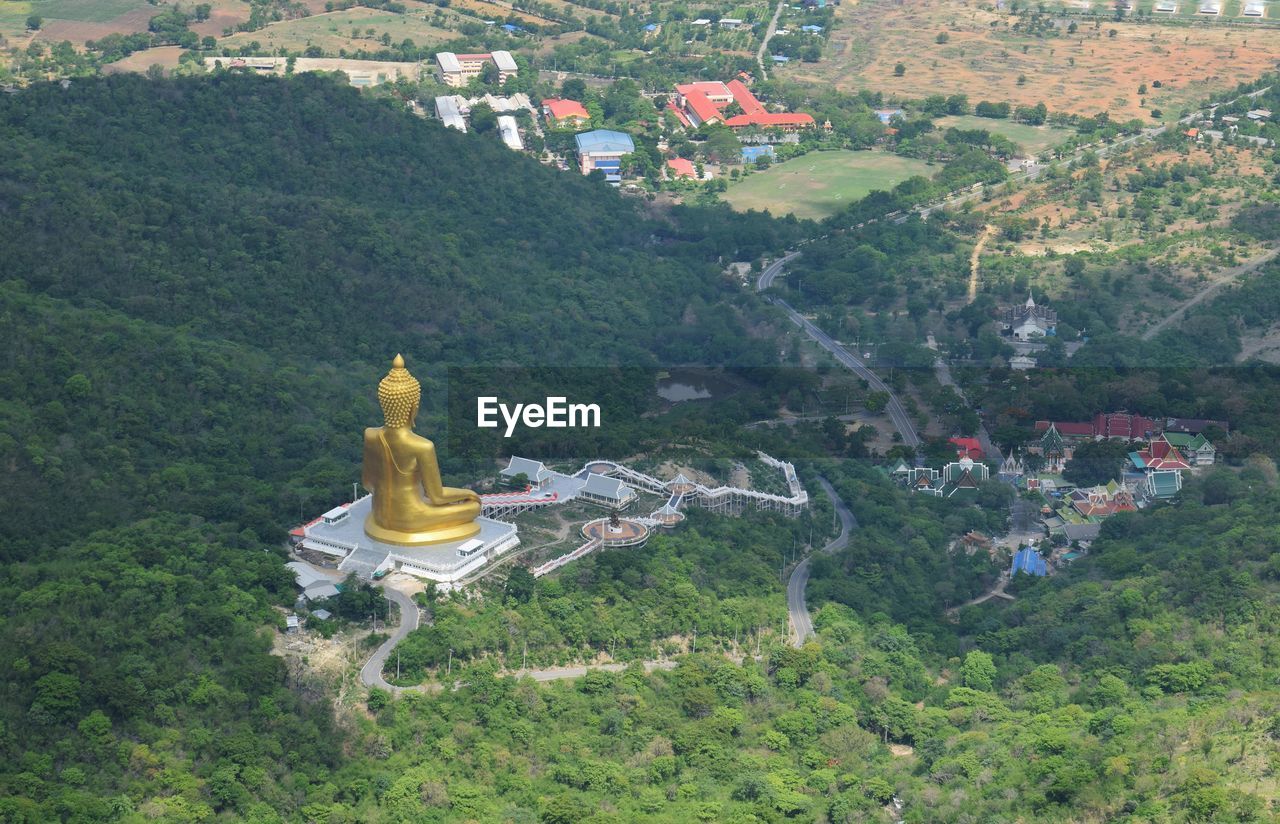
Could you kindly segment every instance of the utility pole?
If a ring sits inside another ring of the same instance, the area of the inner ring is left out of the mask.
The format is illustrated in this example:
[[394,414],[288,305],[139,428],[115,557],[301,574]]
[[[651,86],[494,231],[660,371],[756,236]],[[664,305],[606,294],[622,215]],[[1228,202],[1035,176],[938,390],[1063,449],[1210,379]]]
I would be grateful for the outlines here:
[[522,671],[527,671],[527,639],[523,645]]
[[451,667],[452,651],[451,647],[448,651],[449,654],[447,668],[447,675],[451,675]]
[[692,653],[696,654],[697,629],[697,628],[695,624],[693,631]]
[[397,671],[396,676],[397,680],[399,680],[401,673],[400,657],[400,653],[397,648]]

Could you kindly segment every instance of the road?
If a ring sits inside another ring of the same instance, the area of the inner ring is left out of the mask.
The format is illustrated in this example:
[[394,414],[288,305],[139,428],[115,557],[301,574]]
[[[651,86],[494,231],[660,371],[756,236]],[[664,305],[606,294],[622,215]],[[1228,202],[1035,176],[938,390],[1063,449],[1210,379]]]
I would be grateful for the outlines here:
[[[887,393],[890,397],[886,409],[895,428],[902,435],[903,443],[914,448],[919,446],[921,441],[909,417],[897,396],[885,383],[860,360],[852,355],[848,350],[803,316],[781,298],[765,296],[767,300],[782,308],[790,318],[808,337],[830,353],[836,360],[868,383],[873,389]],[[769,288],[787,263],[798,256],[800,252],[791,252],[765,268],[757,280],[757,290],[762,291]]]
[[767,79],[767,69],[764,62],[764,57],[771,39],[774,36],[781,13],[786,4],[786,0],[779,0],[776,8],[756,55],[757,62],[759,66],[762,79]]
[[1165,315],[1163,319],[1143,332],[1141,336],[1142,340],[1150,340],[1170,324],[1184,315],[1186,311],[1214,295],[1224,287],[1232,283],[1244,275],[1254,271],[1277,257],[1280,252],[1280,247],[1275,247],[1262,254],[1226,271],[1221,279]]
[[[1002,453],[991,438],[985,426],[979,417],[979,427],[977,433],[977,438],[986,458],[999,464],[1004,460]],[[968,405],[968,400],[963,391],[953,380],[948,364],[941,357],[935,361],[935,374],[940,385],[952,387],[964,402]]]
[[394,693],[416,689],[399,687],[389,684],[382,676],[383,668],[391,652],[402,639],[418,627],[420,614],[417,606],[409,596],[397,590],[383,586],[383,593],[400,606],[400,623],[391,637],[380,646],[362,669],[360,675],[362,683],[369,687],[376,687]]
[[[808,555],[795,567],[787,585],[787,601],[790,620],[794,633],[792,644],[798,648],[814,633],[812,622],[805,599],[805,590],[809,576],[809,566],[812,555]],[[857,526],[856,519],[829,482],[825,478],[819,477],[819,482],[832,502],[841,523],[840,533],[823,547],[821,551],[828,554],[835,552],[847,546],[851,529]]]

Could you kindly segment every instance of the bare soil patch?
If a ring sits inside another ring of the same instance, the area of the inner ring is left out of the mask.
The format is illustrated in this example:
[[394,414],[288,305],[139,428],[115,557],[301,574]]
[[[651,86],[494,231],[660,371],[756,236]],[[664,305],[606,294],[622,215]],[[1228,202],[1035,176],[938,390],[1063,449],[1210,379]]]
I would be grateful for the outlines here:
[[[791,78],[832,85],[843,91],[870,89],[916,99],[928,93],[967,93],[972,101],[984,99],[1028,106],[1043,101],[1052,109],[1090,115],[1107,110],[1113,118],[1151,120],[1151,108],[1161,108],[1167,116],[1211,93],[1223,91],[1274,68],[1280,49],[1280,29],[1215,26],[1192,27],[1129,22],[1079,20],[1077,34],[1065,35],[1067,20],[1060,20],[1063,36],[1043,38],[1009,29],[1019,19],[964,0],[874,1],[835,7],[838,24],[827,56],[818,64],[798,64],[783,71]],[[1140,101],[1137,88],[1144,83],[1149,87],[1145,101]],[[946,31],[949,42],[939,46],[935,37]],[[906,74],[895,77],[894,68],[902,61]]]
[[167,46],[143,50],[132,54],[127,57],[103,67],[104,73],[144,72],[153,65],[159,65],[166,70],[173,70],[178,66],[179,58],[184,49],[178,46]]
[[74,44],[81,45],[88,41],[100,39],[112,33],[129,34],[146,31],[151,18],[160,12],[158,8],[148,5],[125,13],[107,22],[100,23],[54,19],[46,21],[35,39],[51,43],[70,41]]

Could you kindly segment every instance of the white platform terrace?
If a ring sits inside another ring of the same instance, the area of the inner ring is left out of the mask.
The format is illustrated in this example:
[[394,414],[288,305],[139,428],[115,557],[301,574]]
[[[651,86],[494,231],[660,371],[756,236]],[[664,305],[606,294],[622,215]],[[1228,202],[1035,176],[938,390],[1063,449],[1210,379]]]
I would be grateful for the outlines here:
[[382,570],[397,570],[422,578],[444,583],[456,583],[518,545],[519,541],[515,525],[482,517],[476,520],[482,529],[476,538],[415,547],[402,546],[378,542],[364,533],[364,523],[372,504],[372,496],[364,496],[345,509],[346,517],[330,518],[338,509],[305,527],[302,548],[341,558],[338,569],[365,579]]

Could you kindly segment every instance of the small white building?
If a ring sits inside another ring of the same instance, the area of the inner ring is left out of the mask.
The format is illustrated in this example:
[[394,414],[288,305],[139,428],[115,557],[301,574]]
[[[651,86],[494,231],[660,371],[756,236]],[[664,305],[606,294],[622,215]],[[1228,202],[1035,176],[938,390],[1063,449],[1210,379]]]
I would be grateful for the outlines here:
[[462,110],[461,96],[456,95],[436,96],[434,103],[437,117],[443,122],[445,126],[465,133],[468,129]]
[[1017,355],[1010,359],[1009,364],[1011,369],[1019,371],[1026,371],[1035,368],[1037,364],[1037,360],[1033,357],[1026,355]]
[[522,151],[524,147],[515,118],[509,115],[502,115],[497,118],[497,124],[498,132],[505,145],[514,151]]

